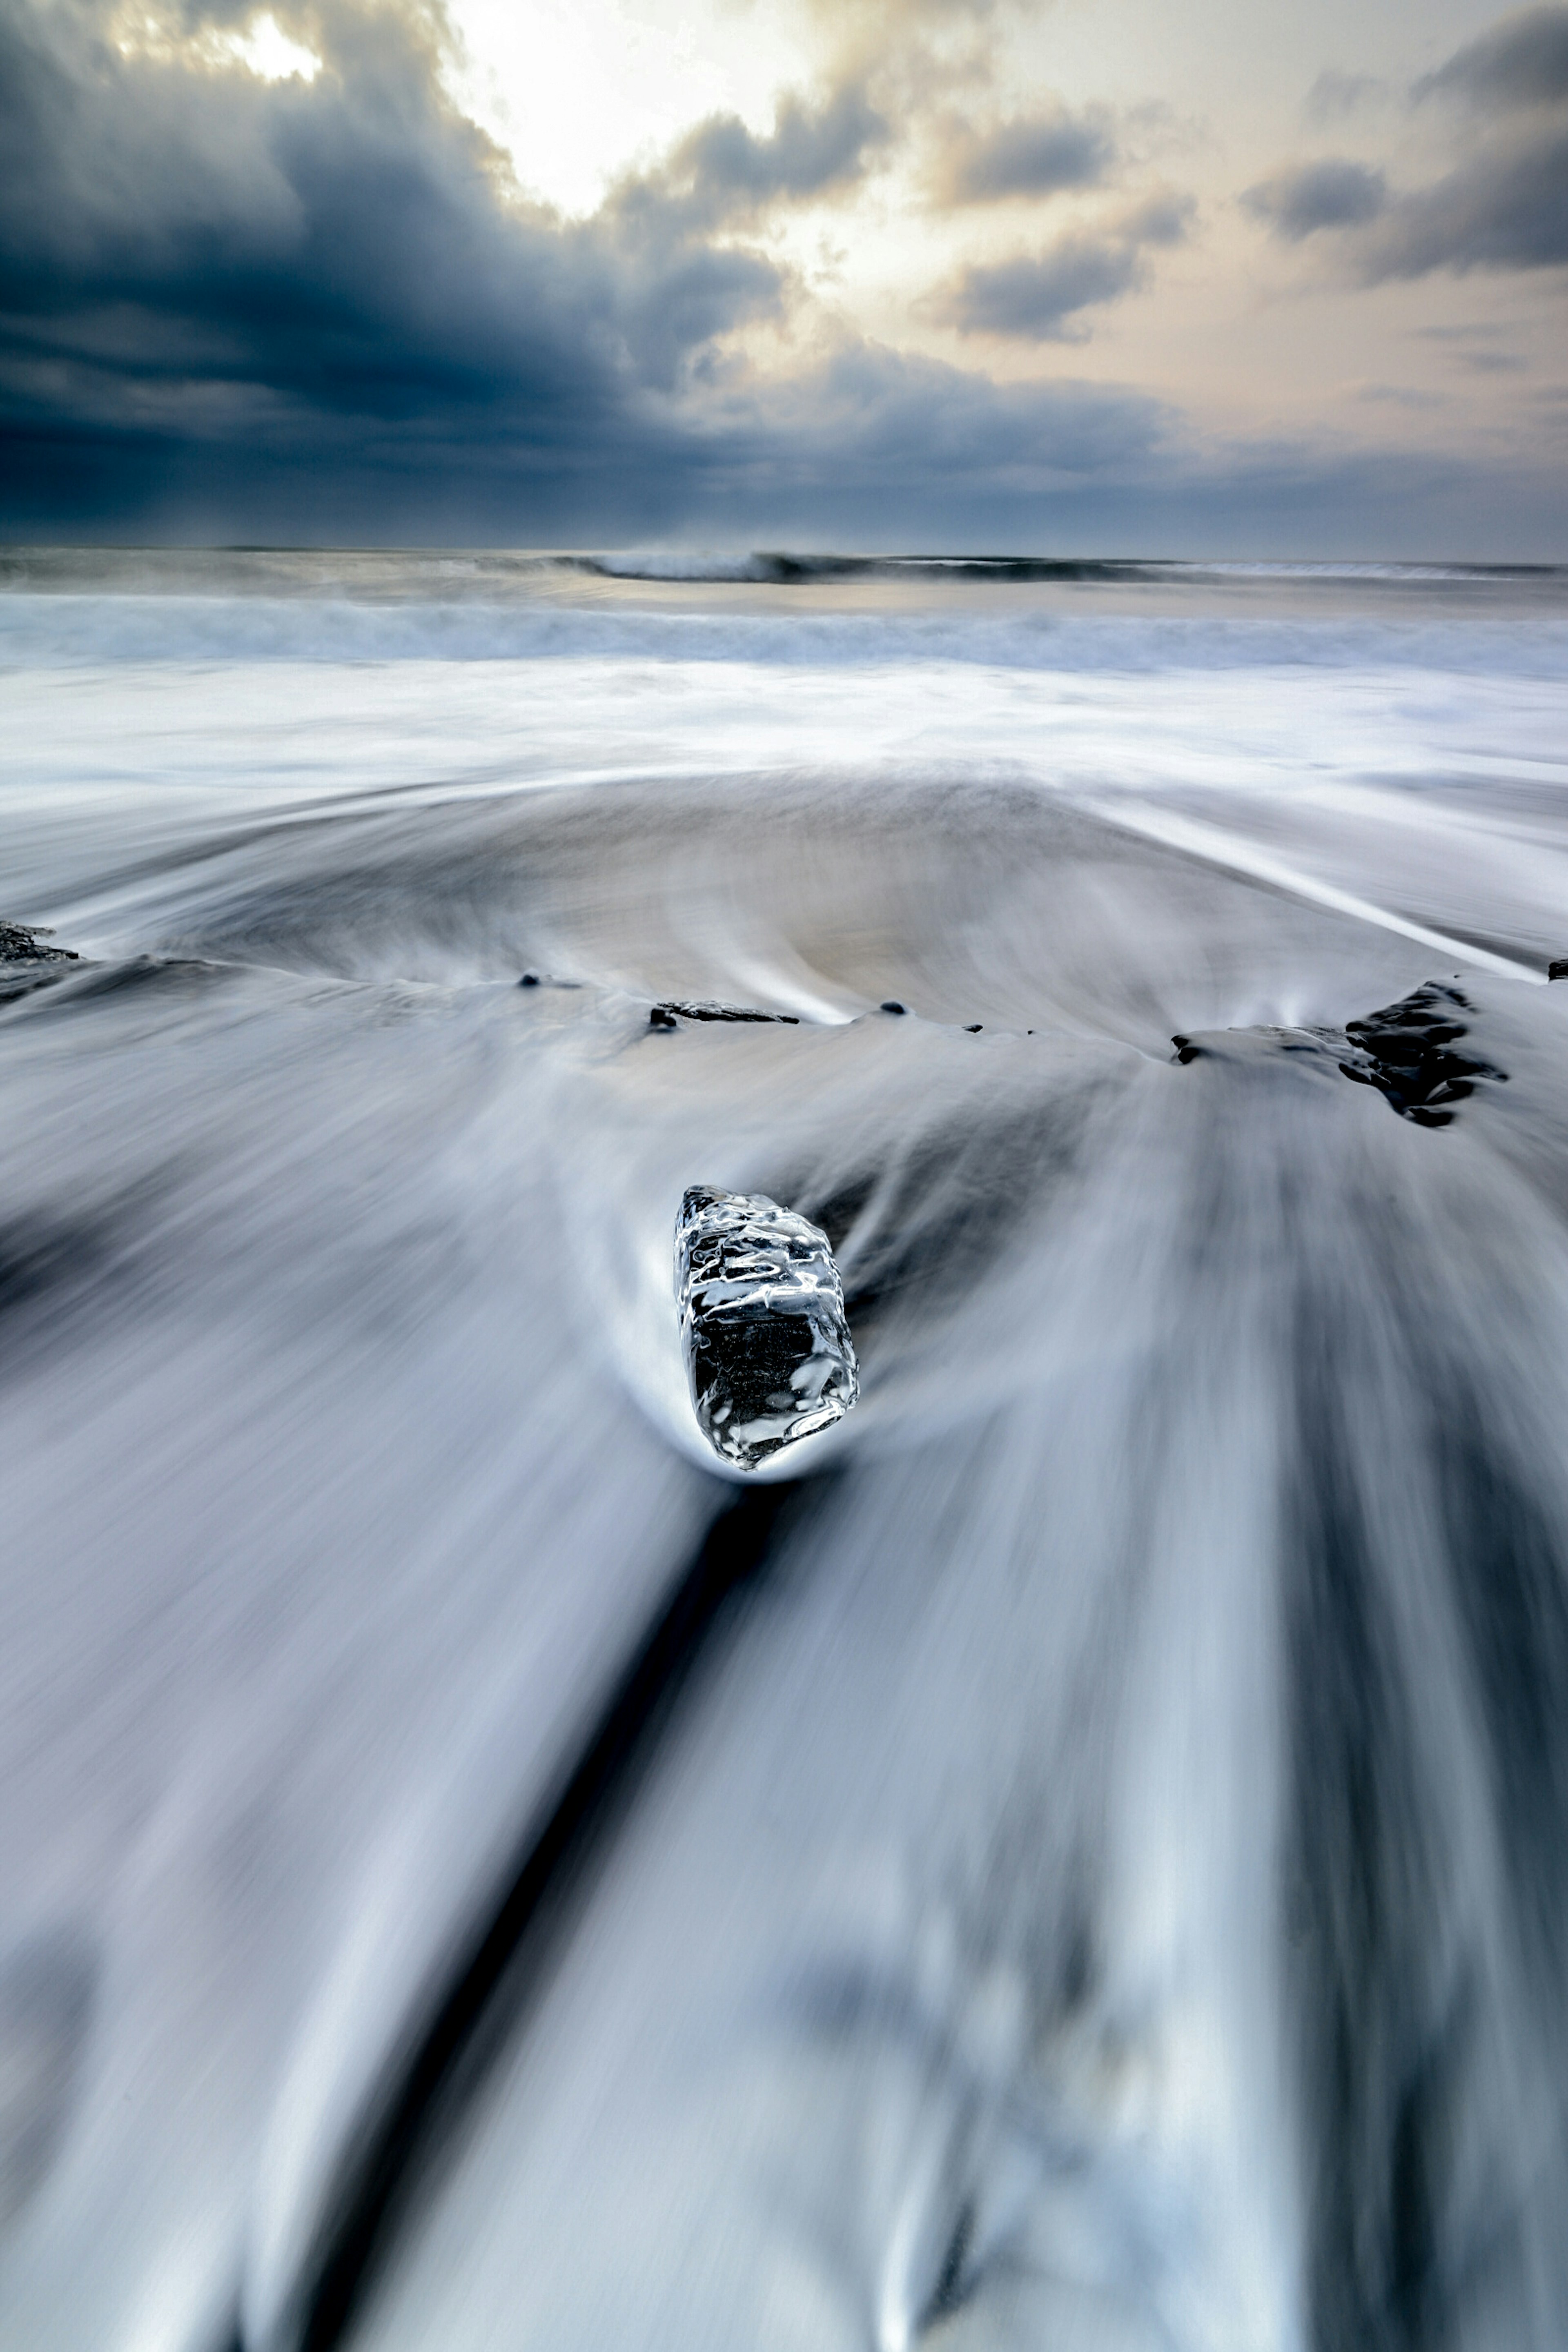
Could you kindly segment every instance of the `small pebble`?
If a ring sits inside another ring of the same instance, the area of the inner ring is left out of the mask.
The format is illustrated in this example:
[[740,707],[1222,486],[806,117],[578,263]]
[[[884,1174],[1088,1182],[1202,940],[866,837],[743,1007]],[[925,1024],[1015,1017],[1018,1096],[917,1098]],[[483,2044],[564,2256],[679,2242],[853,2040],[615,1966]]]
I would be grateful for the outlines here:
[[983,1024],[965,1024],[966,1034],[979,1034],[982,1030]]
[[525,988],[537,987],[540,983],[540,977],[537,972],[531,971],[521,975],[519,985]]
[[897,1000],[883,1000],[879,1008],[883,1013],[895,1015],[903,1015],[907,1009],[904,1004]]

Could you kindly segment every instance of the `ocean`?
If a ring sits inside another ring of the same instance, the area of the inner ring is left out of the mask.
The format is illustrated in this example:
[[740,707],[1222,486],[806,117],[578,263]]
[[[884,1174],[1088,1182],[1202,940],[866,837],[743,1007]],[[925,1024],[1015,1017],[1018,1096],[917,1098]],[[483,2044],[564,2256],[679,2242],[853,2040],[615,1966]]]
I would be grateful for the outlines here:
[[[1568,2326],[1568,583],[1549,567],[0,550],[0,2344],[21,2352],[1557,2352]],[[828,1234],[860,1368],[855,1411],[747,1474],[719,1459],[693,1419],[674,1300],[674,1222],[690,1185],[768,1195]],[[649,1022],[660,1003],[776,1016]]]

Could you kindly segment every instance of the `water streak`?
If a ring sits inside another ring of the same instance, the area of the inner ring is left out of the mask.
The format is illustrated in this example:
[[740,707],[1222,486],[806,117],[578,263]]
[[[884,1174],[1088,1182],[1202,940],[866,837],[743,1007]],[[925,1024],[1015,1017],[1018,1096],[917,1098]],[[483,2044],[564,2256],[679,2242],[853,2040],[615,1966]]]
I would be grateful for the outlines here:
[[[55,932],[0,1013],[0,1404],[6,1561],[0,1777],[0,2341],[74,2352],[476,2352],[498,2343],[647,2352],[894,2352],[1052,2344],[1074,2352],[1554,2352],[1568,2329],[1568,1488],[1559,1428],[1568,1356],[1568,985],[1542,983],[1568,946],[1560,577],[963,575],[916,564],[804,569],[479,559],[10,559],[0,612],[6,921]],[[784,1202],[828,1236],[861,1371],[857,1411],[736,1484],[694,1427],[671,1283],[671,1232],[694,1181]]]

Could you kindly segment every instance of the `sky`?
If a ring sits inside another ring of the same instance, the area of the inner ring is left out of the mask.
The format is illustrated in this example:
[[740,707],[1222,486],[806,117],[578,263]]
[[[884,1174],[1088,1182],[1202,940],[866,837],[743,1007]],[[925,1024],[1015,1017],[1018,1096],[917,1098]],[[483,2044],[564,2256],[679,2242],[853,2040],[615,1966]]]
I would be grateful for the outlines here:
[[1505,13],[1477,0],[0,0],[0,535],[15,540],[840,548],[1089,553],[1568,560],[1568,5]]

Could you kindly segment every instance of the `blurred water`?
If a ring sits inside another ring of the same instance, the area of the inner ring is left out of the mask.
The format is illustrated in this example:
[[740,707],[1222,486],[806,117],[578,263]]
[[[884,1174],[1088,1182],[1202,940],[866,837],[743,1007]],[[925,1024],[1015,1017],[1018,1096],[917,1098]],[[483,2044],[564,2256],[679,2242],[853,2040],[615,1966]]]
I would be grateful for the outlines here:
[[[0,2343],[56,2352],[421,2352],[1137,2347],[1245,2352],[1556,2347],[1568,2333],[1568,986],[1543,983],[1568,942],[1565,585],[1557,575],[940,577],[922,571],[672,579],[479,559],[97,558],[11,557],[0,611],[4,917],[49,926],[81,959],[0,1006],[0,1522],[5,1529],[0,1831]],[[825,1226],[843,1270],[863,1392],[851,1417],[749,1481],[726,1480],[691,1420],[673,1292],[674,1215],[689,1183],[768,1193]],[[1435,1129],[1342,1076],[1346,1025],[1432,979],[1461,992],[1464,1054],[1494,1071]],[[798,1024],[647,1026],[650,1003],[688,998],[791,1012]]]

